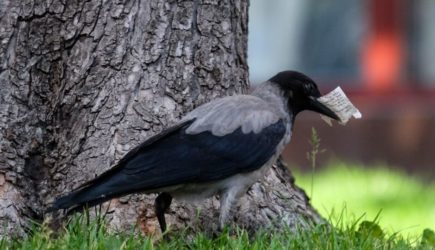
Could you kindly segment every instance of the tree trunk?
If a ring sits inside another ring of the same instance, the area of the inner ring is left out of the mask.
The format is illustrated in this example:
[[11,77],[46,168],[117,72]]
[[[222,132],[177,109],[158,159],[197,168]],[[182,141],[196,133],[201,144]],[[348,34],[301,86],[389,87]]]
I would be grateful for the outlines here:
[[[137,144],[175,122],[187,111],[213,98],[245,92],[248,88],[248,69],[246,60],[248,4],[245,0],[215,1],[211,0],[175,1],[153,0],[83,1],[1,0],[0,5],[0,223],[0,235],[24,234],[30,219],[39,221],[44,218],[43,210],[55,196],[65,193],[106,170]],[[319,221],[320,217],[309,205],[307,197],[289,180],[290,176],[284,169],[274,167],[261,183],[255,184],[244,198],[235,214],[236,224],[254,229],[261,225],[271,225],[277,221],[290,225],[306,220]],[[133,195],[110,201],[111,225],[122,228],[129,227],[138,223],[144,231],[154,232],[158,226],[153,210],[153,195]],[[202,229],[212,229],[216,222],[219,200],[214,198],[199,204],[174,203],[167,218],[173,229],[193,224]]]

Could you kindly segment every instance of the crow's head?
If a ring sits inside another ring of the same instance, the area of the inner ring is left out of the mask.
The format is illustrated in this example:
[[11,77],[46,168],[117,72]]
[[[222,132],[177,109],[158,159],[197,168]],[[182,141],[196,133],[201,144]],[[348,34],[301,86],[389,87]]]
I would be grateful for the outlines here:
[[274,83],[278,85],[284,92],[288,99],[288,104],[290,109],[295,115],[304,110],[309,110],[314,111],[327,116],[334,119],[339,120],[338,116],[334,112],[324,105],[317,100],[321,95],[316,84],[312,79],[305,75],[299,72],[295,71],[283,71],[272,77],[269,81]]

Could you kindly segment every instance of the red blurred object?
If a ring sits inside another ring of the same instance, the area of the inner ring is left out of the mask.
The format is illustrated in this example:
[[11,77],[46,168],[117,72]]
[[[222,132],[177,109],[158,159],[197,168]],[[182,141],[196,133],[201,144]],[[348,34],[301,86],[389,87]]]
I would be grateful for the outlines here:
[[398,85],[403,57],[402,48],[403,46],[399,39],[393,36],[378,36],[370,39],[365,45],[362,56],[362,70],[364,81],[371,90],[384,92],[386,90],[390,90],[393,86]]
[[370,0],[368,8],[369,30],[369,34],[361,49],[362,54],[361,59],[361,63],[363,78],[367,88],[376,92],[384,92],[391,89],[399,84],[405,56],[404,52],[403,19],[404,15],[400,15],[403,13],[404,0]]

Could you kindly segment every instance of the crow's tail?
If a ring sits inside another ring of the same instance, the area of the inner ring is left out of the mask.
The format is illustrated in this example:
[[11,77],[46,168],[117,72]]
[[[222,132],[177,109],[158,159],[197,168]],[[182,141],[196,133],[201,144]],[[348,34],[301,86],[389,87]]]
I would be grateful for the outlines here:
[[90,207],[94,206],[116,197],[115,195],[100,195],[96,196],[95,193],[90,189],[93,187],[87,187],[74,191],[71,193],[56,199],[46,211],[48,213],[58,210],[63,209],[68,209],[68,214],[82,210],[83,208]]

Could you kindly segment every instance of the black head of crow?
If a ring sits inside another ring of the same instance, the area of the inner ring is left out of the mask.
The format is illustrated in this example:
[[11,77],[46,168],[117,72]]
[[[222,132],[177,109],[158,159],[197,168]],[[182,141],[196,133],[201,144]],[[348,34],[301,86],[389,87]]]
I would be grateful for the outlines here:
[[311,110],[338,120],[335,113],[316,100],[321,95],[313,80],[301,73],[293,71],[286,71],[278,74],[269,80],[261,84],[249,95],[241,95],[219,98],[198,107],[190,112],[175,125],[148,139],[128,153],[113,167],[98,177],[84,184],[63,197],[56,199],[48,211],[67,209],[71,212],[99,204],[110,199],[133,193],[160,193],[155,201],[155,210],[162,231],[166,230],[164,213],[169,207],[173,197],[177,199],[190,198],[200,199],[216,195],[220,196],[220,211],[219,226],[223,227],[229,215],[231,208],[250,186],[263,176],[268,168],[275,162],[290,139],[295,115],[304,110]]
[[292,110],[294,115],[295,115],[304,110],[309,110],[317,112],[337,120],[339,120],[338,116],[331,110],[316,100],[321,96],[321,94],[316,84],[312,79],[305,75],[301,73],[294,71],[285,71],[279,73],[270,79],[269,81],[277,83],[285,92],[288,96],[288,100],[289,110]]

